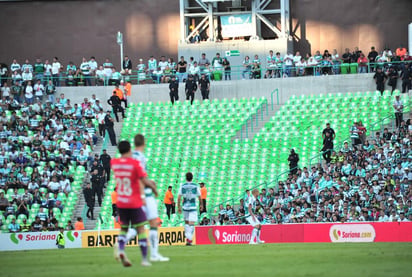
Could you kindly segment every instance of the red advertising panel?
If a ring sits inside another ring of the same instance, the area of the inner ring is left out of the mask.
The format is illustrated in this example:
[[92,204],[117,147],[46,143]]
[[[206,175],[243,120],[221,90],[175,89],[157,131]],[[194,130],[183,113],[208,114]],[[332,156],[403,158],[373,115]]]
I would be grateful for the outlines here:
[[[332,242],[336,243],[353,242],[412,242],[412,222],[374,223],[358,223],[336,224],[324,223],[326,224],[296,224],[274,225],[263,225],[261,232],[261,239],[268,243],[312,242]],[[233,225],[229,226],[200,226],[196,227],[196,236],[197,244],[242,244],[249,243],[251,235],[252,229],[251,225]]]

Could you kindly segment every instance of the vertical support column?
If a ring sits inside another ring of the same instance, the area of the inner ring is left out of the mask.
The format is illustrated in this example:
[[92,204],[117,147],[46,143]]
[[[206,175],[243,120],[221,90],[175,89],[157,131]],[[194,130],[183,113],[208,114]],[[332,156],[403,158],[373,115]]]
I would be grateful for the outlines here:
[[252,23],[252,38],[256,38],[257,34],[257,23],[256,12],[257,6],[258,8],[260,4],[260,0],[252,0],[251,5]]
[[180,41],[183,43],[185,40],[186,36],[185,19],[184,13],[185,9],[185,0],[179,0],[180,16]]
[[286,2],[289,0],[280,0],[281,18],[281,33],[284,37],[286,33]]
[[408,27],[408,34],[409,50],[409,55],[411,55],[412,51],[412,23],[410,23]]
[[209,31],[209,41],[214,41],[215,39],[214,35],[215,35],[213,15],[213,6],[211,2],[209,2],[208,5],[208,13]]

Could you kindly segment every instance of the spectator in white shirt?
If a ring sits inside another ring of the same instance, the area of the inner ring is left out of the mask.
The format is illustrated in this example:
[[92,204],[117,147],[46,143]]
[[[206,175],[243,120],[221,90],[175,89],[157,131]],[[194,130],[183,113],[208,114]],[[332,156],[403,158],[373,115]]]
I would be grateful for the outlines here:
[[43,101],[43,97],[45,88],[44,87],[42,83],[41,84],[41,80],[37,80],[37,82],[34,86],[35,97],[37,97],[41,100],[39,101]]
[[53,83],[57,88],[60,84],[60,73],[62,66],[58,60],[58,58],[54,56],[52,66],[52,71]]
[[290,77],[293,65],[293,61],[294,57],[292,53],[290,52],[289,52],[284,56],[284,60],[285,72],[284,77]]

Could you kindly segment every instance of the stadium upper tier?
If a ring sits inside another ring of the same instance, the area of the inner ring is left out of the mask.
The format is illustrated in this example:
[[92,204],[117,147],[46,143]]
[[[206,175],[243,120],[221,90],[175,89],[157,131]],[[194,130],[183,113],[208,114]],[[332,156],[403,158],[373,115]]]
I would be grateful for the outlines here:
[[[276,181],[281,180],[287,176],[289,166],[287,160],[290,148],[294,148],[301,158],[299,163],[300,167],[318,163],[321,157],[319,153],[322,146],[322,130],[326,122],[330,122],[336,133],[335,148],[340,148],[343,141],[349,138],[349,129],[354,120],[362,120],[369,132],[377,130],[390,121],[393,111],[392,104],[393,98],[388,91],[381,97],[379,92],[367,92],[304,96],[298,97],[292,96],[251,140],[246,139],[242,140],[236,138],[249,117],[255,115],[268,101],[264,98],[236,99],[230,100],[196,101],[192,107],[189,102],[178,102],[175,106],[168,103],[141,103],[129,106],[120,138],[132,141],[135,134],[140,133],[146,136],[147,141],[146,154],[148,158],[148,173],[150,178],[155,180],[159,189],[159,212],[164,226],[174,226],[181,223],[181,218],[175,215],[168,221],[162,201],[168,186],[172,186],[176,199],[178,186],[185,181],[185,173],[191,171],[195,177],[195,182],[205,182],[208,189],[208,211],[214,213],[218,204],[229,200],[242,198],[246,189],[262,184],[270,184],[270,187],[276,187]],[[106,219],[107,227],[112,227],[110,193],[115,185],[113,181],[109,183],[101,214]],[[402,98],[406,113],[410,108],[410,99],[406,93]]]

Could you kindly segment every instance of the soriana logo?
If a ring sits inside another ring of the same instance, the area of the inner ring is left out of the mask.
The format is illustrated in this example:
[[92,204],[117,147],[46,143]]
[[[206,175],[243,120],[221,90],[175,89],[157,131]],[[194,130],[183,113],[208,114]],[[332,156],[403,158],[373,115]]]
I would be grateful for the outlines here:
[[205,238],[205,232],[207,232],[208,243],[206,241],[203,243],[219,244],[230,244],[249,243],[251,236],[251,226],[244,227],[246,226],[222,226],[220,227],[202,228],[201,230],[196,232],[197,236],[197,241],[201,240]]
[[332,242],[373,242],[376,236],[374,227],[370,224],[340,224],[338,225],[332,225],[329,231],[329,235]]

